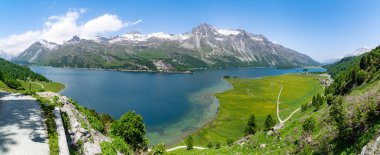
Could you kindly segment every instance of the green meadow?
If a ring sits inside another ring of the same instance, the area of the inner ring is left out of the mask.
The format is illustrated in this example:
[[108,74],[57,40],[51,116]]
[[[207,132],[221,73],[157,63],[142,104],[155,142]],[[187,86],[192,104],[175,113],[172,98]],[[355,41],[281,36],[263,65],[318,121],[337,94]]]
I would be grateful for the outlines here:
[[[308,75],[302,74],[285,74],[285,75],[262,77],[264,78],[246,79],[239,78],[235,79],[225,79],[232,84],[233,89],[226,91],[222,93],[216,94],[220,104],[219,111],[215,120],[204,128],[193,134],[195,146],[196,145],[206,146],[208,142],[218,142],[225,144],[227,139],[237,140],[244,136],[244,128],[250,114],[254,114],[256,118],[256,123],[261,130],[263,129],[265,120],[268,114],[271,114],[273,118],[275,118],[277,123],[279,122],[276,113],[276,105],[277,97],[281,87],[283,87],[280,99],[280,116],[282,120],[286,119],[291,113],[301,107],[302,104],[311,101],[313,95],[323,92],[323,88],[315,78],[320,75],[312,74]],[[300,116],[296,114],[292,117]]]
[[1,81],[0,82],[0,90],[11,92],[18,92],[22,93],[30,90],[37,91],[43,91],[58,92],[64,89],[65,87],[65,85],[61,83],[53,82],[41,82],[39,81],[35,82],[31,82],[27,81],[27,82],[20,80],[18,80],[21,84],[24,89],[25,90],[15,90],[11,88],[10,88]]

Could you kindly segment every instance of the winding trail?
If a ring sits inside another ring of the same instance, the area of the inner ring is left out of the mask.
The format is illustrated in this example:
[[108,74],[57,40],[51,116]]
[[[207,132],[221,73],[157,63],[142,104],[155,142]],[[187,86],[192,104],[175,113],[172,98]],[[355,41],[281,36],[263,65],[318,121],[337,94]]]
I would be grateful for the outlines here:
[[277,107],[276,105],[277,111],[277,117],[280,122],[281,125],[284,121],[283,122],[281,118],[280,117],[279,112],[279,108],[280,100],[279,102],[280,97],[283,87],[284,86],[281,86],[277,99]]
[[283,87],[284,86],[281,86],[277,99],[277,108],[276,106],[277,112],[277,117],[280,123],[274,127],[275,130],[280,129],[286,121],[288,121],[293,115],[294,114],[300,110],[300,108],[297,109],[291,113],[289,117],[288,117],[284,120],[281,119],[279,114],[280,112],[279,107],[280,101],[280,97]]
[[[187,148],[187,146],[176,146],[178,147],[171,148],[166,150],[166,152],[174,151],[175,150],[180,149]],[[198,146],[193,146],[193,149],[203,150],[206,149],[206,148]]]
[[43,88],[41,89],[45,89],[43,85],[41,83],[35,82],[31,82],[39,85]]

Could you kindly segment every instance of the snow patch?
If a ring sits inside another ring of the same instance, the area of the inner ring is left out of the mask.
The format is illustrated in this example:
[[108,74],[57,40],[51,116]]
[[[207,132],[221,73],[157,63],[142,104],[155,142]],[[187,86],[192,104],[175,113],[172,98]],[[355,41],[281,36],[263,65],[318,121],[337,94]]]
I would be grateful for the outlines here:
[[120,37],[115,38],[110,40],[111,43],[122,41],[127,41],[142,42],[146,41],[151,38],[155,38],[165,40],[176,40],[180,41],[188,39],[190,36],[187,34],[183,34],[177,35],[169,34],[162,32],[156,32],[158,33],[154,33],[146,35],[138,33],[129,33],[125,34]]
[[157,32],[157,33],[148,34],[147,37],[150,38],[154,37],[157,38],[164,39],[173,40],[176,38],[174,37],[176,36],[165,33],[161,32]]
[[29,62],[31,62],[35,60],[42,50],[40,48],[33,57],[29,59]]
[[227,36],[232,35],[236,35],[240,34],[240,31],[234,30],[219,29],[217,29],[217,32],[220,34]]
[[262,43],[263,39],[264,38],[257,37],[253,37],[252,35],[251,39],[257,41],[261,41]]
[[145,41],[149,38],[147,36],[137,33],[128,33],[123,35],[122,34],[121,38],[116,38],[118,39],[122,39],[119,41],[126,40],[135,41],[142,42],[140,41]]
[[49,42],[45,40],[42,40],[38,42],[44,47],[50,50],[53,50],[57,48],[57,44],[50,42]]

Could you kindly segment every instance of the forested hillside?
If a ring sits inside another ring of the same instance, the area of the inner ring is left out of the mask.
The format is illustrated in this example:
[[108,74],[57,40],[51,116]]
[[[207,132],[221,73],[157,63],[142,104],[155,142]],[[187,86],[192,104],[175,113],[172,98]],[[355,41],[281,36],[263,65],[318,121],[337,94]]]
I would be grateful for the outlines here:
[[0,58],[0,81],[2,81],[8,86],[11,88],[16,89],[20,89],[21,87],[21,83],[17,80],[29,81],[27,80],[34,81],[40,81],[49,82],[49,80],[45,77],[37,73],[35,73],[32,71],[27,67],[22,66],[15,64],[12,63],[6,60]]
[[[324,144],[319,146],[320,151],[325,150],[337,153],[341,153],[343,152],[348,154],[353,153],[357,154],[361,151],[363,146],[367,144],[370,140],[375,139],[376,133],[378,133],[380,122],[380,84],[379,80],[380,76],[380,46],[368,53],[345,62],[345,65],[338,63],[330,67],[331,74],[336,74],[334,83],[327,88],[325,93],[326,93],[329,114],[328,119],[330,120],[331,132],[325,136],[321,136],[324,141],[331,140]],[[345,68],[341,66],[347,66]]]
[[330,66],[328,72],[334,76],[335,81],[329,88],[329,89],[325,91],[329,94],[340,95],[344,95],[351,91],[354,88],[366,83],[370,83],[379,80],[380,58],[380,46],[369,53],[358,57],[353,57],[349,59],[339,62]]
[[359,64],[361,56],[362,57],[364,56],[362,55],[358,56],[356,56],[346,57],[335,63],[323,66],[323,67],[327,69],[330,75],[334,78],[340,73],[343,71],[347,71],[348,70],[352,67]]

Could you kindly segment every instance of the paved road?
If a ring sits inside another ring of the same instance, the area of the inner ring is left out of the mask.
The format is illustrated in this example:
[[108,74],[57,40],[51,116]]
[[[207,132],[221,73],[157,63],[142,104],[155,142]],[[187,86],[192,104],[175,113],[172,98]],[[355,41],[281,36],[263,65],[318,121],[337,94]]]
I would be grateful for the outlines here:
[[42,114],[39,104],[34,98],[27,96],[0,92],[0,155],[29,155],[33,154],[44,155],[49,155],[49,148],[46,128],[43,121]]

